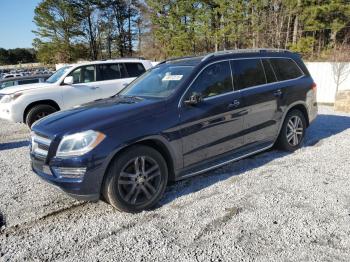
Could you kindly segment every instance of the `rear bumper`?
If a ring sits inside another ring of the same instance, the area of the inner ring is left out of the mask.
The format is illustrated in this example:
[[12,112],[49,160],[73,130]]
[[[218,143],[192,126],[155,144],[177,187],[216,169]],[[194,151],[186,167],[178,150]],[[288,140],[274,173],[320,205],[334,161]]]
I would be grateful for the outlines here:
[[308,113],[309,123],[310,124],[315,120],[318,114],[318,106],[316,100],[316,93],[312,90],[310,90],[307,94],[306,101],[307,109]]

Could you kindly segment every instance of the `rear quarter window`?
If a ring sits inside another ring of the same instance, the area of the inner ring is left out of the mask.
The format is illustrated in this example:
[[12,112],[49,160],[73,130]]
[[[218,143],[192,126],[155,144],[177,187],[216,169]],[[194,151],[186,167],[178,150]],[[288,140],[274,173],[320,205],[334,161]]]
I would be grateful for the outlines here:
[[130,77],[137,77],[144,73],[146,71],[142,63],[125,63],[126,70],[127,70],[129,78]]
[[271,58],[269,60],[272,66],[278,80],[279,81],[281,81],[293,79],[303,76],[303,72],[301,70],[297,65],[294,60],[287,58]]

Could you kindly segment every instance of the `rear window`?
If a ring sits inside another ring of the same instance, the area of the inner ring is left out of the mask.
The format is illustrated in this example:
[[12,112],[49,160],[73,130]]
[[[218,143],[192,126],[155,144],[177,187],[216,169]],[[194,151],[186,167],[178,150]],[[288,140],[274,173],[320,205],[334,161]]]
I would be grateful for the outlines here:
[[144,73],[146,71],[142,63],[125,63],[125,66],[128,73],[129,77],[137,77]]
[[301,70],[294,61],[294,60],[287,58],[271,58],[270,61],[271,64],[278,80],[279,81],[294,79],[299,77],[303,75],[303,73]]
[[27,84],[38,83],[39,81],[39,79],[30,79],[26,80],[19,80],[18,83],[20,85]]
[[243,60],[237,60],[231,61],[231,63],[233,70],[234,80],[235,86],[235,90],[239,90],[250,87],[259,85],[266,84],[266,80],[264,71],[260,59],[245,59]]
[[101,81],[117,79],[125,78],[126,77],[125,74],[122,64],[101,64],[103,65],[98,65],[98,70],[97,81]]

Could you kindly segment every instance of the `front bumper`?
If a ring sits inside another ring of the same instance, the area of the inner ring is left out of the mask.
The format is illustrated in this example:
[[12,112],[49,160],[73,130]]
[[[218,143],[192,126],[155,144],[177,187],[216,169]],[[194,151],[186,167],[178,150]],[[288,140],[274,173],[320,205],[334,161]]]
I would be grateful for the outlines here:
[[20,112],[16,111],[11,103],[0,103],[0,118],[14,122],[23,122],[23,116]]
[[[103,165],[94,166],[85,162],[83,159],[70,159],[62,160],[54,159],[49,162],[51,163],[46,163],[45,160],[38,158],[33,154],[31,152],[31,163],[32,169],[40,178],[63,191],[74,198],[81,200],[91,201],[95,201],[99,200],[100,196],[100,189],[105,169],[104,171]],[[85,166],[89,166],[86,170],[85,174],[81,177],[76,178],[72,178],[60,177],[55,171],[53,167],[70,167],[72,168]]]

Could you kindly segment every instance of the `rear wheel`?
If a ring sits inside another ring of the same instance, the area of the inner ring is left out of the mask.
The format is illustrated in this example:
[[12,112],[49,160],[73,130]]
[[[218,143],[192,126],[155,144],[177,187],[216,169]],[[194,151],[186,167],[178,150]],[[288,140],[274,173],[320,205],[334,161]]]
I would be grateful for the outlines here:
[[32,126],[34,122],[44,117],[57,111],[56,108],[53,107],[49,105],[41,104],[43,105],[37,105],[31,108],[27,114],[26,119],[26,124],[30,127]]
[[133,146],[128,149],[113,161],[106,175],[103,187],[103,196],[110,204],[119,210],[134,213],[153,207],[161,198],[165,190],[168,179],[168,174],[166,162],[159,152],[150,147],[144,146]]
[[291,110],[287,115],[284,122],[277,141],[279,147],[284,150],[289,151],[293,151],[301,147],[304,139],[306,126],[306,121],[304,116],[302,112],[298,110]]

